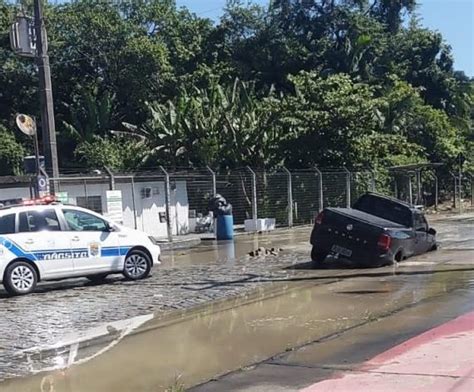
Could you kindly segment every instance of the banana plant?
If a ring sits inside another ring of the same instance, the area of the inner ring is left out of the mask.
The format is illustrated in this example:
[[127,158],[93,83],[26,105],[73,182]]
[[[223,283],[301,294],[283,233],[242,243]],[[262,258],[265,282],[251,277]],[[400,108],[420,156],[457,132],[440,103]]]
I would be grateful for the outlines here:
[[120,119],[120,115],[118,114],[115,102],[115,95],[107,92],[99,93],[97,88],[90,90],[86,90],[73,100],[73,103],[64,105],[68,110],[67,120],[61,121],[66,135],[78,143],[87,142],[91,142],[97,136],[105,136],[111,128],[112,130]]
[[176,103],[169,101],[163,105],[156,102],[146,103],[150,116],[148,120],[140,127],[126,122],[121,122],[125,130],[113,131],[114,134],[126,135],[140,140],[147,149],[146,154],[146,160],[149,161],[155,158],[162,162],[170,163],[173,167],[177,166],[180,159],[189,150],[186,146],[186,140],[184,127],[190,106],[190,101],[185,97],[180,97]]

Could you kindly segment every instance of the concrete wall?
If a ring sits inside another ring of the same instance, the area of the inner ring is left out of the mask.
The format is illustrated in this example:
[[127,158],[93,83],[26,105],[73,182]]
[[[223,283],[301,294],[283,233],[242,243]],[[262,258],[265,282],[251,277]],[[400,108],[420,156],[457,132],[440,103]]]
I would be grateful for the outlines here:
[[29,187],[25,186],[27,187],[22,187],[4,188],[6,189],[0,188],[0,201],[5,200],[10,200],[20,198],[30,198],[30,191]]
[[[123,223],[126,227],[135,228],[157,237],[167,237],[167,231],[166,220],[160,221],[160,213],[165,213],[165,199],[164,182],[135,182],[133,190],[131,183],[116,183],[116,189],[122,191],[123,214]],[[170,210],[171,224],[173,235],[189,233],[189,221],[188,217],[189,211],[186,181],[176,181],[174,190],[171,190]],[[110,186],[107,182],[87,183],[87,189],[81,184],[73,185],[61,180],[60,192],[68,192],[69,204],[77,204],[77,197],[83,196],[101,196],[102,210],[105,216],[107,215],[107,206],[106,193]],[[0,188],[0,201],[18,198],[30,198],[30,192],[28,187],[18,187],[16,188]],[[143,188],[152,188],[151,197],[146,198],[141,197]],[[135,198],[135,215],[134,212],[134,202]]]

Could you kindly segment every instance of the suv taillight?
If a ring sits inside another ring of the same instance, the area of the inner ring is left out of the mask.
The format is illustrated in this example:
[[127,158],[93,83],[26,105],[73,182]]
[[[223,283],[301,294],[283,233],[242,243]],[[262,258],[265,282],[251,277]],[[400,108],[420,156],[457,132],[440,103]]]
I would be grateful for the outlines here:
[[315,223],[319,225],[322,224],[323,219],[324,215],[323,211],[322,213],[321,211],[317,216],[315,222]]
[[378,240],[377,245],[379,248],[385,251],[388,251],[390,248],[391,242],[392,240],[390,236],[386,234],[381,234]]

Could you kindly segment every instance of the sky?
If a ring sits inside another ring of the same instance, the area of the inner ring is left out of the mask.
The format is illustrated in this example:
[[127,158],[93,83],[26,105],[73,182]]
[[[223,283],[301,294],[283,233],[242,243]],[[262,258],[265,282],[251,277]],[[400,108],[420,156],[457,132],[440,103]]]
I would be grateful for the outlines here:
[[[455,61],[455,69],[464,71],[469,76],[474,77],[474,0],[419,0],[419,7],[417,11],[422,21],[422,24],[430,29],[439,31],[443,36],[445,40],[452,48]],[[226,0],[176,0],[177,6],[185,6],[200,16],[216,19],[222,14],[223,7],[225,6]],[[264,5],[268,4],[269,0],[254,0],[253,3]]]

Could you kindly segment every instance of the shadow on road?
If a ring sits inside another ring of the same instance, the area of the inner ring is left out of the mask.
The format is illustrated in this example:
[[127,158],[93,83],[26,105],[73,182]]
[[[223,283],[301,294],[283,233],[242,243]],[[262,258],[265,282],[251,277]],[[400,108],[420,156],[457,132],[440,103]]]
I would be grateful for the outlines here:
[[[188,286],[195,286],[193,287],[186,287],[186,285],[182,285],[184,289],[199,291],[202,290],[206,290],[219,287],[219,286],[238,285],[261,283],[303,282],[320,281],[328,281],[328,283],[332,283],[335,281],[357,278],[376,278],[394,276],[421,276],[460,272],[474,272],[474,267],[472,268],[455,268],[447,270],[434,270],[412,271],[387,271],[375,273],[359,273],[329,276],[304,276],[300,277],[296,276],[278,277],[268,277],[260,275],[248,275],[244,278],[236,280],[226,281],[216,281],[211,279],[199,282],[194,282]],[[196,286],[203,286],[201,287],[194,287]]]
[[[131,282],[122,276],[117,276],[115,277],[107,277],[104,281],[98,282],[91,282],[82,278],[77,278],[73,280],[66,281],[62,280],[54,281],[48,281],[47,283],[41,284],[36,288],[33,294],[42,294],[50,292],[55,292],[77,288],[84,287],[89,287],[104,286],[109,285],[113,283],[124,282]],[[5,291],[0,288],[0,299],[5,298],[13,298]]]
[[[275,271],[280,273],[288,270],[288,275],[276,275],[253,274],[249,273],[242,275],[239,279],[227,280],[203,279],[193,282],[182,282],[152,283],[156,287],[163,287],[178,286],[185,290],[198,291],[213,289],[217,289],[220,287],[253,285],[264,283],[307,282],[324,282],[330,283],[347,279],[362,278],[377,278],[395,276],[421,276],[441,274],[457,272],[474,272],[474,267],[470,267],[452,268],[444,270],[437,270],[431,269],[403,271],[392,268],[363,268],[363,271],[355,266],[344,261],[339,260],[336,262],[326,263],[315,266],[313,262],[305,262],[293,265],[281,270]],[[154,277],[152,276],[140,282],[131,282],[120,276],[107,278],[104,282],[94,283],[80,279],[60,283],[50,282],[38,287],[35,292],[37,294],[43,294],[77,288],[84,287],[106,286],[112,284],[121,285],[125,288],[129,285],[140,285]],[[303,270],[324,271],[333,271],[350,270],[355,271],[352,273],[340,273],[333,275],[327,275],[294,276],[289,275],[293,271]],[[0,293],[0,298],[9,298],[8,294],[3,289]],[[145,283],[143,286],[145,290],[150,290]]]

